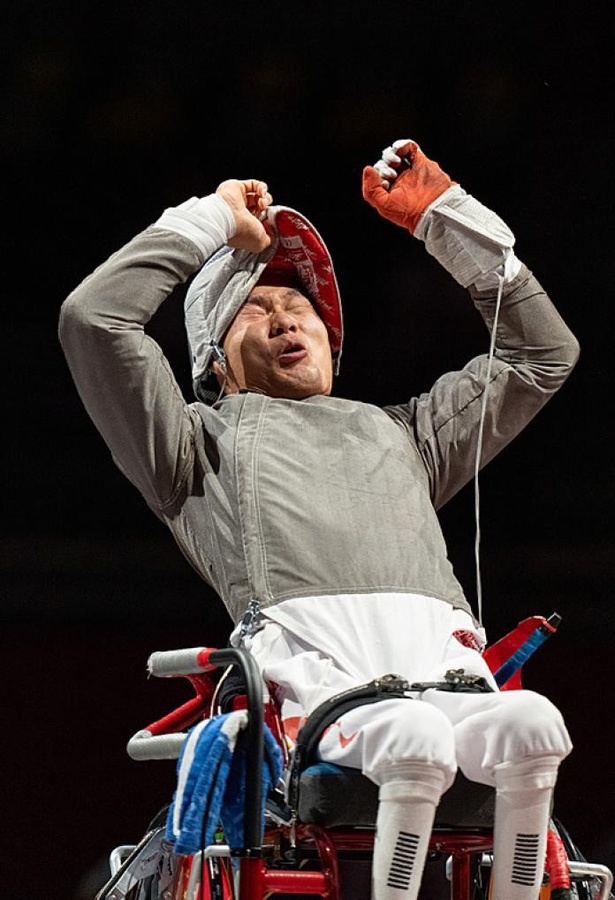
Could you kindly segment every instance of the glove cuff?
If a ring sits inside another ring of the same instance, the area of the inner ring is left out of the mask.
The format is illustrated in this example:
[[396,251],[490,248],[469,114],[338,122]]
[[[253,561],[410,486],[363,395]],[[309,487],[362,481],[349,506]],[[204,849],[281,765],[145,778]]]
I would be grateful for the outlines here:
[[236,228],[235,221],[230,208],[224,199],[215,193],[202,198],[193,197],[178,206],[166,209],[153,226],[169,230],[186,238],[196,245],[207,259],[234,235]]
[[515,240],[513,233],[499,216],[468,194],[458,185],[454,185],[441,194],[423,213],[417,225],[414,236],[424,241],[426,248],[463,287],[483,285],[482,289],[487,289],[503,275],[506,283],[519,272],[520,264],[512,250]]

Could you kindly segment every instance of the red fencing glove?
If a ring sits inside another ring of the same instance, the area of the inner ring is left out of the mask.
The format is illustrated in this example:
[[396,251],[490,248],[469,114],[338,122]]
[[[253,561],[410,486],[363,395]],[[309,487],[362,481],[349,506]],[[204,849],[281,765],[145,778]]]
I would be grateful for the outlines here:
[[409,140],[399,140],[383,152],[382,159],[374,166],[365,167],[363,173],[363,198],[385,218],[407,229],[413,234],[423,213],[438,197],[455,184],[439,165],[425,156],[416,142]]
[[382,158],[373,166],[365,167],[363,174],[363,196],[382,216],[407,229],[418,239],[423,241],[428,252],[464,287],[474,286],[479,290],[497,290],[501,280],[509,284],[519,272],[521,264],[513,252],[514,234],[499,216],[468,194],[433,161],[427,158],[413,140],[398,140],[383,151]]

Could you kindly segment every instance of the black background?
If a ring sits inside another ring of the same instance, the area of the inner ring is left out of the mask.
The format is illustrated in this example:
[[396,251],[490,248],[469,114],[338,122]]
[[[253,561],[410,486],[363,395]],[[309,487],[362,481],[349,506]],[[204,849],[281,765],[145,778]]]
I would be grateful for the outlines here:
[[[596,861],[615,865],[614,775],[611,761],[613,552],[611,443],[613,294],[611,209],[613,12],[609,3],[540,2],[519,6],[495,2],[311,3],[70,2],[10,3],[3,16],[0,100],[2,111],[3,250],[4,488],[1,601],[4,705],[2,897],[74,900],[92,895],[100,866],[112,845],[135,840],[173,789],[173,764],[130,762],[123,749],[128,736],[186,696],[180,684],[146,682],[145,663],[151,650],[224,641],[229,623],[219,603],[191,571],[165,531],[117,470],[80,404],[55,336],[60,302],[91,269],[169,206],[209,192],[228,176],[267,179],[276,201],[298,208],[314,221],[332,251],[345,304],[346,344],[336,394],[380,403],[402,401],[486,347],[486,334],[462,291],[410,237],[383,220],[360,199],[360,170],[397,137],[414,137],[463,187],[500,213],[517,234],[517,255],[534,270],[581,341],[582,358],[565,388],[481,477],[484,621],[493,640],[528,614],[561,612],[562,631],[526,666],[525,684],[547,693],[565,713],[577,749],[562,767],[555,808],[585,852]],[[475,602],[473,493],[469,486],[441,514],[451,556],[470,599]],[[189,397],[189,376],[178,291],[153,327]]]

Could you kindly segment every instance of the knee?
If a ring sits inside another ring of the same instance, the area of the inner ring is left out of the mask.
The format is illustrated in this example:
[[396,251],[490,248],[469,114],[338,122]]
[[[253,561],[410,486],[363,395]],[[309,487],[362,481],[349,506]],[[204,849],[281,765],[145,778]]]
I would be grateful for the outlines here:
[[505,763],[515,763],[547,756],[559,762],[570,752],[572,745],[561,714],[551,702],[541,695],[527,690],[501,692],[483,696],[483,700],[474,705],[455,727],[457,758],[461,769],[469,779],[494,785],[493,775],[495,768]]
[[378,772],[394,770],[409,762],[429,763],[445,772],[446,781],[450,783],[456,770],[454,730],[450,722],[439,710],[417,701],[405,700],[400,705],[391,700],[379,705],[378,715],[365,726],[362,736],[363,744],[363,772],[378,782]]
[[571,742],[562,715],[552,702],[545,697],[532,691],[505,691],[501,696],[506,698],[497,717],[498,731],[502,734],[506,747],[507,761],[516,761],[532,756],[551,754],[563,759],[571,750]]
[[489,778],[495,767],[505,763],[513,763],[544,756],[551,756],[561,761],[571,750],[571,742],[561,714],[548,699],[531,691],[507,691],[493,696],[493,704],[479,715],[468,719],[458,727],[456,734],[459,762],[466,775],[475,780],[482,780],[485,773]]

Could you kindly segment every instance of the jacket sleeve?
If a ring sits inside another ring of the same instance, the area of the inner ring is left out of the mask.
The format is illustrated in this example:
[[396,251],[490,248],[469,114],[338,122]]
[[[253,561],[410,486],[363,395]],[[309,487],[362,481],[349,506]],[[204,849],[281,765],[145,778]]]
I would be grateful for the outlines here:
[[80,396],[89,414],[108,445],[118,466],[144,496],[149,505],[159,514],[175,500],[192,466],[197,415],[186,402],[167,361],[158,344],[145,333],[145,326],[168,295],[204,263],[203,253],[187,238],[158,227],[150,227],[113,255],[82,283],[65,301],[61,310],[59,331],[61,343]]
[[[517,277],[504,288],[497,326],[495,352],[490,375],[482,442],[481,467],[485,465],[521,431],[559,388],[573,369],[579,354],[578,344],[538,281],[523,265]],[[474,476],[488,355],[481,355],[468,363],[461,371],[449,373],[438,379],[430,391],[406,404],[386,407],[385,411],[410,433],[419,450],[429,475],[432,501],[438,509]],[[493,322],[496,304],[493,293],[470,290],[474,303],[490,329]]]

